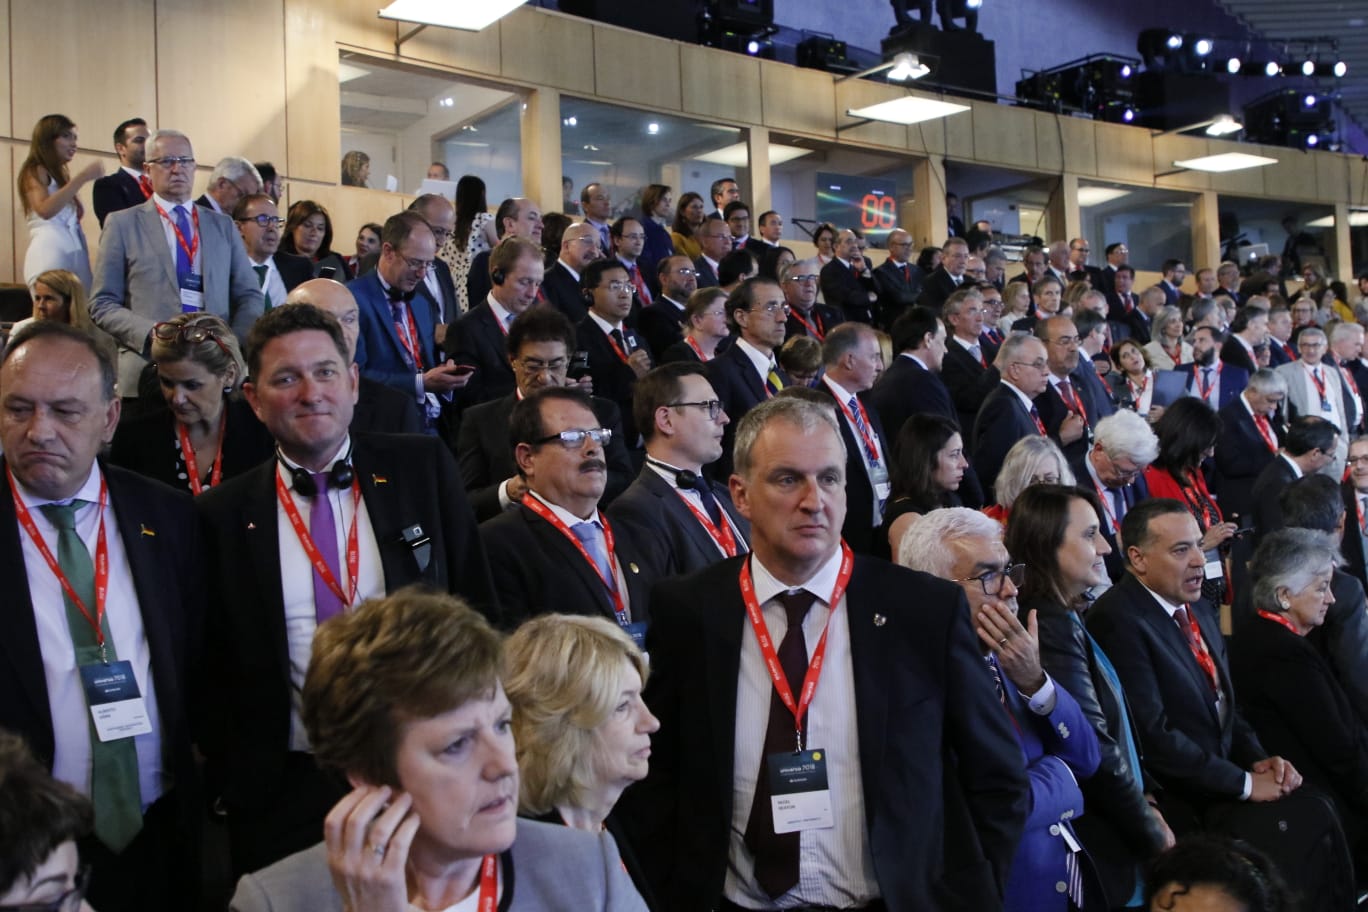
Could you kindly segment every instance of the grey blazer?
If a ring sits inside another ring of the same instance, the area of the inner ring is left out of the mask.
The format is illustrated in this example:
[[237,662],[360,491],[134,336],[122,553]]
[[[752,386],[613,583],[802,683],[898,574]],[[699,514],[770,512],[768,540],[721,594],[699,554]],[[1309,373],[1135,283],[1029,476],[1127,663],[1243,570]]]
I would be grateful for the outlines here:
[[[154,200],[150,199],[138,206],[109,214],[102,232],[94,270],[90,309],[93,321],[119,341],[119,379],[121,396],[137,396],[138,377],[146,363],[143,354],[152,326],[181,312],[175,265]],[[223,318],[243,341],[252,323],[263,313],[263,300],[257,279],[237,229],[229,217],[203,208],[198,208],[205,309]]]
[[[566,827],[519,818],[514,846],[501,856],[500,877],[501,898],[498,907],[501,912],[647,912],[647,907],[627,874],[612,836],[606,832],[592,834]],[[332,884],[324,843],[319,844],[262,870],[241,877],[230,905],[230,912],[343,912],[342,903]]]
[[[1286,380],[1288,387],[1287,400],[1289,408],[1289,418],[1294,419],[1303,415],[1323,416],[1318,404],[1309,401],[1305,366],[1299,360],[1278,366],[1274,370]],[[1336,368],[1323,362],[1320,373],[1326,381],[1326,395],[1346,421],[1353,422],[1355,418],[1351,413],[1353,406],[1352,400],[1346,402],[1343,382]],[[1338,480],[1343,477],[1348,455],[1349,435],[1342,426],[1336,441],[1334,460],[1319,471]]]

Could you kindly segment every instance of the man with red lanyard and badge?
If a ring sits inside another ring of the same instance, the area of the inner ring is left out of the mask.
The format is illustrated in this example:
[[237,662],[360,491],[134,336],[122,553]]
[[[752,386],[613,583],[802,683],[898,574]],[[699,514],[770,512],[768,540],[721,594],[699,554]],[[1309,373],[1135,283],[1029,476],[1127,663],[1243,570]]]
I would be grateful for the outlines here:
[[608,512],[618,535],[638,543],[642,574],[650,584],[668,577],[690,573],[749,550],[749,524],[736,512],[726,488],[705,478],[702,468],[721,456],[723,427],[730,421],[709,381],[703,364],[677,361],[652,370],[637,383],[634,398],[638,426],[645,437],[646,464],[630,487],[614,501]]
[[1351,441],[1349,448],[1349,473],[1342,486],[1343,497],[1346,508],[1345,529],[1342,540],[1342,551],[1346,560],[1345,570],[1353,575],[1368,588],[1368,437],[1360,437]]
[[1287,382],[1287,397],[1289,416],[1293,418],[1306,415],[1320,417],[1332,423],[1340,432],[1330,463],[1319,470],[1337,479],[1343,478],[1348,446],[1348,407],[1345,401],[1345,385],[1340,378],[1336,367],[1323,361],[1327,351],[1327,340],[1324,331],[1314,326],[1305,326],[1297,333],[1296,344],[1300,358],[1275,369]]
[[1072,460],[1087,452],[1091,444],[1095,422],[1101,418],[1101,405],[1095,401],[1092,388],[1084,386],[1077,376],[1080,340],[1076,326],[1070,317],[1057,316],[1038,321],[1033,332],[1047,347],[1048,385],[1035,402],[1048,434],[1056,441],[1067,458]]
[[1201,326],[1194,329],[1189,337],[1193,355],[1193,362],[1176,365],[1176,370],[1186,375],[1186,386],[1188,395],[1202,400],[1217,412],[1243,391],[1248,382],[1250,372],[1237,365],[1219,360],[1219,354],[1225,339],[1224,334],[1211,326]]
[[818,281],[821,265],[818,260],[803,260],[787,264],[780,272],[781,287],[790,310],[786,326],[786,340],[796,335],[806,335],[821,343],[835,326],[844,321],[842,314],[833,306],[817,303]]
[[840,418],[839,422],[846,449],[847,509],[841,536],[858,553],[875,553],[876,533],[882,522],[884,505],[889,495],[889,458],[883,426],[877,410],[869,408],[863,398],[883,367],[880,345],[872,326],[851,321],[840,325],[829,334],[823,348],[824,374],[817,390],[830,396]]
[[229,217],[191,203],[196,161],[189,138],[173,130],[158,130],[147,143],[146,169],[154,192],[142,205],[110,214],[101,235],[90,302],[91,317],[98,326],[120,342],[119,387],[125,400],[137,397],[139,376],[149,360],[153,326],[183,312],[210,312],[222,318],[242,341],[264,307],[260,284],[235,225]]
[[[1092,445],[1083,457],[1069,461],[1079,488],[1095,492],[1103,507],[1101,530],[1113,551],[1104,558],[1110,582],[1117,583],[1125,570],[1125,560],[1119,549],[1121,522],[1133,505],[1151,496],[1143,473],[1158,456],[1159,442],[1148,422],[1133,411],[1122,409],[1098,422]],[[1101,588],[1095,588],[1094,593],[1100,593]]]
[[[647,779],[625,792],[618,806],[654,890],[668,912],[702,910],[992,908],[974,900],[998,902],[1025,819],[1028,785],[1010,723],[983,668],[963,593],[954,584],[854,553],[839,538],[845,512],[845,455],[834,408],[812,399],[782,396],[756,406],[739,423],[731,490],[739,512],[752,523],[752,552],[653,587],[652,674],[643,696],[660,721]],[[895,592],[916,592],[915,603],[888,597]]]
[[487,561],[452,458],[440,440],[419,435],[349,433],[359,378],[342,327],[332,315],[305,303],[270,310],[253,328],[246,351],[249,379],[242,391],[277,444],[273,458],[205,493],[197,501],[208,564],[210,642],[206,717],[214,721],[201,740],[215,797],[226,811],[234,873],[255,870],[316,842],[323,818],[339,794],[334,783],[320,774],[299,716],[301,691],[316,627],[366,600],[416,583],[460,595],[492,619],[498,616]]
[[632,417],[632,396],[636,381],[651,368],[651,357],[639,335],[624,322],[632,310],[634,288],[625,266],[616,258],[593,261],[586,266],[581,276],[582,293],[588,308],[587,316],[576,325],[577,350],[587,352],[594,393],[615,403],[621,410],[626,438],[623,442],[639,463],[641,447],[639,432]]
[[37,322],[14,334],[0,367],[0,439],[5,455],[0,481],[0,554],[8,571],[0,616],[0,726],[24,736],[54,776],[92,798],[95,833],[80,843],[83,860],[94,867],[90,898],[101,909],[143,912],[194,908],[197,891],[200,806],[188,708],[189,674],[199,663],[203,581],[190,497],[95,458],[112,436],[121,411],[114,389],[114,367],[85,333],[55,322]]
[[612,431],[601,426],[587,394],[577,388],[553,386],[538,390],[516,404],[509,419],[509,439],[517,442],[513,453],[527,490],[517,506],[481,524],[480,530],[490,561],[503,613],[502,624],[510,629],[531,617],[554,612],[606,617],[615,621],[642,646],[648,619],[647,601],[648,587],[629,535],[617,536],[609,520],[597,509],[608,478],[604,452]]
[[1254,371],[1244,392],[1219,410],[1221,432],[1217,439],[1214,458],[1213,492],[1227,515],[1249,517],[1253,508],[1253,487],[1260,474],[1276,457],[1286,432],[1282,407],[1287,395],[1286,379],[1274,370],[1265,368]]

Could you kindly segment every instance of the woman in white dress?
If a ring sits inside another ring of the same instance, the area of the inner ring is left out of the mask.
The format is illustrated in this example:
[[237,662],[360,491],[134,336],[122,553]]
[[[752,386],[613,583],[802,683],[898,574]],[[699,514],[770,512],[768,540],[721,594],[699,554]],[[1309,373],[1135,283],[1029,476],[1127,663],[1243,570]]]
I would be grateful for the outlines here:
[[499,241],[494,222],[494,216],[487,211],[486,186],[480,178],[465,174],[457,183],[455,200],[456,220],[454,230],[439,252],[439,256],[450,266],[460,313],[468,312],[472,303],[467,301],[467,281],[473,260],[481,253],[491,250]]
[[17,180],[19,194],[28,222],[30,237],[24,267],[24,282],[31,286],[38,275],[48,270],[63,269],[75,274],[89,290],[92,280],[88,247],[80,223],[84,208],[76,197],[80,188],[103,174],[103,165],[94,161],[73,177],[69,172],[69,164],[76,154],[78,141],[76,125],[64,115],[50,114],[40,119],[34,129],[29,154],[20,168]]

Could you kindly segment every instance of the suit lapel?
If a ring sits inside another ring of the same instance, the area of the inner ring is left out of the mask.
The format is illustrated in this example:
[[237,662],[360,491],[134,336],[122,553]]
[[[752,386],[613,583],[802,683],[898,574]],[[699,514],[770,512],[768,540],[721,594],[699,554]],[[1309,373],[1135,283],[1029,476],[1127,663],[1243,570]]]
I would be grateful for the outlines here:
[[45,720],[48,743],[52,739],[49,702],[31,597],[23,555],[19,528],[13,504],[13,496],[6,473],[0,476],[0,553],[6,557],[6,563],[11,569],[7,576],[8,593],[0,602],[0,654],[4,654],[20,680],[33,718]]
[[871,821],[878,811],[869,801],[881,781],[881,760],[884,756],[888,724],[887,712],[890,687],[891,647],[896,635],[885,625],[898,622],[896,613],[879,624],[872,607],[886,602],[886,594],[880,591],[864,559],[857,557],[846,597],[846,603],[854,681],[856,715],[865,799]]
[[[1203,694],[1210,690],[1210,682],[1193,654],[1188,640],[1175,619],[1171,617],[1138,580],[1128,576],[1127,583],[1133,586],[1134,595],[1143,605],[1140,617],[1155,630],[1161,642],[1170,652],[1172,660],[1180,667],[1185,669],[1193,684]],[[1219,727],[1219,721],[1214,700],[1205,700],[1206,709]],[[1203,630],[1204,638],[1208,631]]]
[[642,469],[645,488],[659,500],[661,508],[678,523],[693,546],[702,554],[711,557],[718,554],[716,546],[708,532],[697,519],[671,484],[662,478],[649,466]]
[[720,604],[697,608],[703,630],[704,683],[708,690],[708,705],[712,710],[713,732],[711,742],[718,746],[717,765],[719,795],[730,813],[732,805],[733,767],[735,754],[736,700],[740,666],[740,653],[747,621],[738,583],[731,576],[739,573],[742,557],[724,562],[722,573],[725,587],[718,592]]
[[[392,591],[413,578],[412,568],[402,566],[405,556],[390,537],[392,531],[402,528],[406,521],[398,515],[404,506],[396,502],[403,491],[396,487],[403,479],[391,468],[372,461],[373,451],[362,442],[354,438],[352,461],[360,485],[364,502],[381,561],[386,592]],[[429,535],[433,530],[425,530]]]
[[[539,539],[548,551],[557,555],[561,564],[568,566],[605,615],[611,618],[615,616],[613,604],[597,571],[562,534],[549,523],[539,517],[528,508],[520,506],[519,510],[535,538]],[[547,554],[548,559],[556,560]]]
[[258,575],[261,603],[256,606],[240,606],[256,613],[262,626],[262,638],[273,652],[281,681],[289,686],[290,673],[280,559],[278,509],[275,491],[276,460],[272,460],[252,471],[250,490],[242,505],[240,534],[245,536],[251,571]]
[[175,260],[166,242],[162,219],[156,208],[155,202],[149,199],[144,205],[138,208],[137,225],[143,244],[162,265],[165,278],[171,288],[178,289]]

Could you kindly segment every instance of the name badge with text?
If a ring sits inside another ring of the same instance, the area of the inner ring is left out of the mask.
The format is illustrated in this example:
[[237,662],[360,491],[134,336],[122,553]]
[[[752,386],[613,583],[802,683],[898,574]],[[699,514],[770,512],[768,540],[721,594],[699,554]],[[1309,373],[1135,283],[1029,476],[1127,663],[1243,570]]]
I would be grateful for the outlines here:
[[92,715],[97,735],[102,743],[152,733],[146,706],[129,661],[123,660],[106,664],[98,662],[80,666],[79,670],[88,705]]
[[770,787],[774,832],[779,834],[816,829],[828,829],[835,826],[827,775],[826,753],[822,748],[794,753],[775,753],[766,758]]

